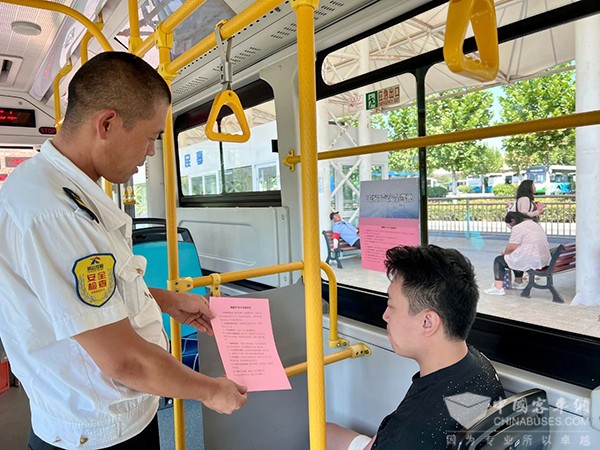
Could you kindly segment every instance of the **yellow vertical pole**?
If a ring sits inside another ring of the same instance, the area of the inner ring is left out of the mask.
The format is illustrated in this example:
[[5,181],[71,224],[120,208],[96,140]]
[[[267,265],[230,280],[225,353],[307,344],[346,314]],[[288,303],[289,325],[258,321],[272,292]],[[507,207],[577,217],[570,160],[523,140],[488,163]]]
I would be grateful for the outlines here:
[[[166,223],[168,266],[168,279],[176,281],[179,277],[177,234],[175,175],[175,152],[172,107],[169,107],[163,138],[163,153]],[[170,86],[175,75],[167,71],[166,67],[170,61],[170,52],[173,42],[173,33],[165,33],[159,30],[155,34],[157,47],[159,51],[159,72]],[[184,402],[180,399],[174,399],[174,424],[175,450],[185,450]],[[179,323],[171,318],[171,336],[172,354],[181,361],[181,329]]]
[[299,119],[300,140],[302,193],[303,241],[306,322],[307,363],[310,448],[314,450],[326,448],[325,423],[325,412],[322,319],[320,264],[319,234],[318,211],[317,166],[315,62],[314,21],[314,12],[318,5],[318,0],[292,0],[291,5],[296,14],[297,22]]
[[72,69],[71,57],[69,59],[66,65],[60,69],[55,78],[53,84],[54,96],[55,118],[55,125],[57,130],[61,130],[60,129],[62,122],[62,117],[60,101],[60,82]]
[[142,41],[140,37],[139,18],[138,4],[138,0],[128,0],[128,9],[130,29],[129,46],[129,52],[135,54]]

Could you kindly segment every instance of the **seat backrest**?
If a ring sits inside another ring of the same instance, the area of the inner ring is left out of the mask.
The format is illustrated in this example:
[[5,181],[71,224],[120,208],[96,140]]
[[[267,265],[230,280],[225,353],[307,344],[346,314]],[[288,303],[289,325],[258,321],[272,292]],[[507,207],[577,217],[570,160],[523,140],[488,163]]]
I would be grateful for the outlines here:
[[522,393],[516,394],[490,407],[484,416],[468,429],[464,429],[456,433],[455,438],[450,440],[447,450],[510,450],[524,448],[531,450],[544,450],[548,448],[549,438],[549,411],[546,392],[540,389],[532,389]]
[[[134,230],[134,237],[133,254],[144,256],[147,260],[147,267],[144,276],[144,280],[149,287],[161,288],[165,289],[168,277],[168,262],[166,236],[163,234],[163,240],[156,239],[156,233],[154,229],[152,232],[153,239],[144,240],[136,239],[135,234],[144,232],[144,229],[139,230]],[[201,266],[196,248],[193,241],[178,241],[179,271],[181,276],[197,278],[202,276]],[[181,336],[184,337],[196,332],[196,329],[187,325],[181,325]],[[163,314],[163,325],[170,340],[170,319],[167,314]],[[198,287],[189,292],[202,295],[206,294],[206,287]]]

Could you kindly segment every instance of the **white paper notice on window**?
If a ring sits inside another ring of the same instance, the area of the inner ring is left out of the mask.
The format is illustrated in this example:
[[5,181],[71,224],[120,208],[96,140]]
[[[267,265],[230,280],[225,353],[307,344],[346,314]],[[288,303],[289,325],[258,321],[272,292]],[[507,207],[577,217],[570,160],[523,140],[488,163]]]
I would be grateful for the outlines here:
[[227,377],[239,384],[247,387],[249,392],[292,389],[275,345],[270,314],[268,299],[221,297],[210,297],[210,308],[216,316],[211,322],[219,351]]

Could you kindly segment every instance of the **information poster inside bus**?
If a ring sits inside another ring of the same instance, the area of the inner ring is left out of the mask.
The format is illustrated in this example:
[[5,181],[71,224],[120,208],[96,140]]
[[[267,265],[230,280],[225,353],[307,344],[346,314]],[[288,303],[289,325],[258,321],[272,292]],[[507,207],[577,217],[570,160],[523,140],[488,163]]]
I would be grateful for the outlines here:
[[361,181],[360,212],[360,237],[362,253],[362,268],[385,272],[384,260],[387,249],[400,245],[419,245],[420,241],[419,230],[419,211],[418,178],[407,178],[377,181]]

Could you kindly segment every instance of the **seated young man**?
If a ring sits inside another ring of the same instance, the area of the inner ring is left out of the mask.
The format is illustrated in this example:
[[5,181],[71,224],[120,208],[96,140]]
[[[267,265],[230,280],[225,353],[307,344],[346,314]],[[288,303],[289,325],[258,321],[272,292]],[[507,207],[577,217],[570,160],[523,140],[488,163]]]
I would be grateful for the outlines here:
[[430,450],[445,449],[455,436],[455,432],[474,423],[473,417],[452,417],[444,399],[461,394],[482,396],[489,399],[489,405],[504,397],[504,391],[497,374],[488,359],[474,348],[466,344],[465,340],[475,317],[479,292],[473,268],[469,261],[456,250],[429,245],[422,247],[401,246],[387,250],[385,263],[390,284],[388,290],[388,303],[383,318],[387,324],[388,337],[395,353],[415,360],[419,366],[419,372],[413,376],[413,382],[398,408],[382,421],[376,435],[371,438],[331,423],[327,423],[327,450],[366,450],[370,449],[393,450]]

